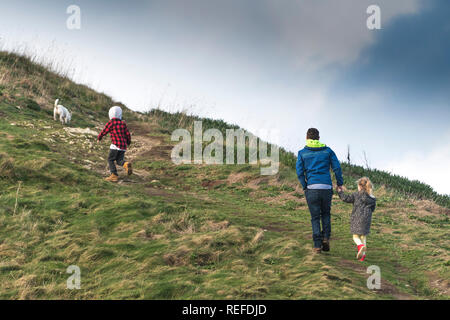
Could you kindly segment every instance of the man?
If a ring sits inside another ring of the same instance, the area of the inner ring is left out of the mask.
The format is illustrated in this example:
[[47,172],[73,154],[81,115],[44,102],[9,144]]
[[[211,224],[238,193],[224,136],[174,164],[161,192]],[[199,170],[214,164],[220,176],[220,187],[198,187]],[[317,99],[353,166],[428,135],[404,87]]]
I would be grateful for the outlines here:
[[331,218],[330,214],[333,191],[330,170],[330,166],[334,172],[337,182],[337,190],[342,191],[343,182],[342,171],[338,160],[334,152],[324,144],[320,143],[320,138],[319,131],[314,128],[310,128],[307,132],[307,142],[306,147],[298,152],[298,157],[296,165],[297,176],[303,188],[311,216],[312,230],[313,230],[314,252],[319,253],[330,250],[329,240],[331,233]]

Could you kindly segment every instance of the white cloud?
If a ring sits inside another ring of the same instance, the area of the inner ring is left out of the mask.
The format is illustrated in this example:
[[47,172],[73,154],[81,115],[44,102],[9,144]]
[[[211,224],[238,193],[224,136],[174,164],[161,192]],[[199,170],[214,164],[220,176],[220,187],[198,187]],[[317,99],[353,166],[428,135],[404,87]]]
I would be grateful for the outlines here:
[[416,179],[426,183],[433,187],[438,193],[450,195],[450,172],[449,168],[450,160],[450,134],[444,139],[440,139],[441,143],[430,151],[426,151],[426,149],[420,150],[406,154],[403,158],[393,161],[384,167],[383,169],[406,177],[412,179]]
[[304,71],[311,70],[334,63],[350,63],[358,59],[362,49],[373,43],[378,31],[368,30],[366,22],[368,15],[366,11],[369,6],[375,4],[381,8],[382,28],[386,27],[393,19],[401,15],[418,13],[422,0],[308,0],[262,0],[252,1],[230,0],[226,1],[192,0],[188,2],[184,0],[150,2],[148,12],[157,12],[163,24],[170,20],[169,29],[180,26],[184,34],[176,41],[185,41],[207,53],[225,55],[224,51],[231,51],[233,56],[240,50],[248,55],[245,46],[254,47],[261,52],[269,49],[273,53],[282,53],[284,57]]
[[296,64],[303,69],[312,69],[333,63],[349,63],[354,61],[359,57],[361,50],[372,43],[377,31],[368,30],[366,26],[367,15],[366,11],[369,5],[376,4],[380,6],[381,12],[382,28],[388,24],[392,19],[400,15],[416,13],[419,9],[419,0],[398,0],[394,1],[388,0],[343,0],[339,1],[331,0],[286,0],[281,6],[278,0],[267,0],[273,18],[278,27],[283,44],[295,57]]

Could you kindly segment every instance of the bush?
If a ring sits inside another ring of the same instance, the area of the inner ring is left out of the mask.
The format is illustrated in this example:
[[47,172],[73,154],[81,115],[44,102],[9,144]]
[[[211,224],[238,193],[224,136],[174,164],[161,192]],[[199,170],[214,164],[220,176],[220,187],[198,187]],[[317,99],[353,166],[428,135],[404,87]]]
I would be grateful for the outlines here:
[[420,199],[427,199],[435,201],[438,204],[446,207],[450,207],[450,197],[445,195],[441,195],[434,191],[432,187],[426,184],[416,180],[412,181],[404,177],[375,169],[369,169],[359,166],[343,163],[341,164],[344,176],[347,178],[357,179],[364,176],[369,177],[374,184],[380,186],[384,186],[389,189],[397,192],[403,195],[410,196]]
[[1,153],[0,154],[0,177],[3,178],[7,179],[11,179],[15,178],[15,172],[14,167],[13,160],[6,155]]
[[18,101],[18,103],[25,107],[34,111],[41,111],[41,108],[39,104],[33,100],[29,98],[19,98]]

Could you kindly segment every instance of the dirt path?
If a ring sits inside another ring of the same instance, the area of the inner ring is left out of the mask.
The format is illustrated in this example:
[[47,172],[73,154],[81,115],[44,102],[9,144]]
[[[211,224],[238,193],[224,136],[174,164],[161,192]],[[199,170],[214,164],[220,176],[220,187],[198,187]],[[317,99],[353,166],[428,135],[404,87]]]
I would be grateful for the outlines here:
[[[162,159],[169,159],[170,150],[172,149],[172,146],[164,144],[164,137],[154,136],[156,129],[148,123],[136,122],[132,122],[127,125],[132,135],[132,143],[127,151],[125,158],[132,163],[139,159],[153,160]],[[147,180],[152,173],[147,170],[133,168],[133,175],[127,177],[121,167],[119,173],[120,178],[119,183],[122,184],[141,183]],[[160,194],[161,190],[152,189],[148,192],[154,194],[152,193]],[[168,150],[168,152],[161,153],[161,150]]]
[[[163,146],[163,137],[153,136],[155,129],[148,123],[134,122],[127,124],[132,135],[132,142],[125,155],[125,160],[132,163],[138,159],[151,159],[158,158],[160,152],[159,152],[158,148],[172,149],[172,146]],[[119,177],[119,183],[142,183],[150,174],[147,170],[137,169],[133,168],[133,175],[128,177],[125,173],[125,171],[121,166],[117,166]],[[96,172],[100,175],[106,177],[109,175],[109,171],[107,163],[107,155],[102,154],[97,160],[84,160],[85,167]],[[102,127],[96,127],[95,130],[79,128],[63,128],[69,140],[82,136],[90,135],[95,138]],[[109,137],[105,137],[104,140],[108,140],[109,144]]]
[[[132,162],[137,159],[141,158],[145,155],[151,153],[154,148],[162,144],[162,138],[154,137],[150,135],[152,130],[148,124],[134,123],[130,123],[129,126],[132,133],[132,143],[126,154],[127,159]],[[149,172],[145,170],[133,169],[133,174],[140,178],[144,179],[149,176]]]
[[[406,293],[398,291],[398,288],[385,279],[381,278],[381,289],[374,291],[380,294],[385,294],[393,296],[396,300],[410,300],[414,299],[414,297]],[[338,263],[339,266],[348,269],[355,271],[359,273],[365,277],[369,277],[369,274],[367,274],[367,270],[365,266],[359,263],[342,258]]]

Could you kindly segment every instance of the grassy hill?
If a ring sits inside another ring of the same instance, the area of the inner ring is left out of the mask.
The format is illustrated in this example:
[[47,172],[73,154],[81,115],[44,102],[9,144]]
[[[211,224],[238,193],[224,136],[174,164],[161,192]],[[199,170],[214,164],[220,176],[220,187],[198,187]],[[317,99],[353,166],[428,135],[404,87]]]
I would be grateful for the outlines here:
[[[53,73],[23,57],[0,52],[0,299],[327,299],[449,299],[449,199],[436,194],[425,185],[380,172],[344,165],[346,186],[353,191],[355,179],[363,174],[370,175],[376,184],[378,208],[374,215],[372,232],[368,240],[368,258],[362,263],[355,259],[355,248],[348,230],[351,206],[334,198],[332,213],[333,234],[330,253],[312,256],[310,216],[292,164],[293,154],[281,152],[282,165],[277,176],[261,177],[258,166],[242,165],[174,165],[170,159],[172,130],[181,127],[191,128],[194,117],[155,110],[146,114],[136,113],[107,96],[72,82],[62,74]],[[108,174],[106,159],[109,143],[96,144],[96,134],[107,120],[107,111],[114,104],[124,106],[124,116],[133,135],[133,143],[127,155],[135,165],[135,175],[127,177],[120,170],[121,180],[117,185],[102,180]],[[66,127],[52,120],[53,101],[57,98],[74,113],[71,125]],[[381,267],[382,289],[373,291],[366,288],[367,268],[370,264]],[[81,290],[68,290],[66,270],[71,264],[81,267]],[[204,119],[204,129],[211,127],[223,130],[229,126],[221,121]]]

